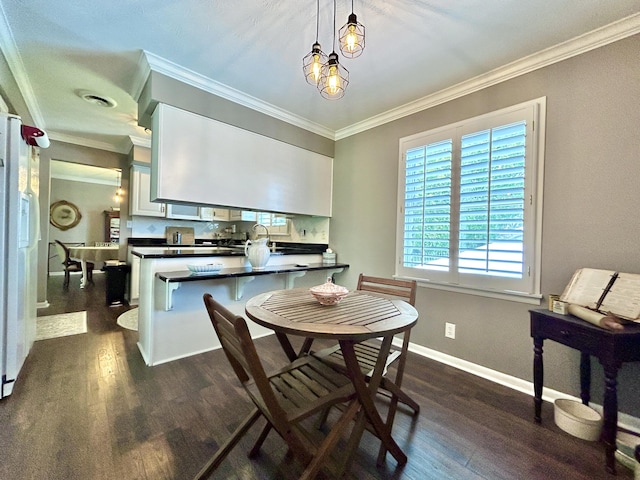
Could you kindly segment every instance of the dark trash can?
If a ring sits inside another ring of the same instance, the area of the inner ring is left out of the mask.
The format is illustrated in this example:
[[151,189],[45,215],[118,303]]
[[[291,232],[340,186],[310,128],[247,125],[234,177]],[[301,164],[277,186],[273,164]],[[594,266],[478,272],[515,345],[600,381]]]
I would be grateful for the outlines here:
[[127,275],[130,270],[130,266],[123,262],[105,264],[102,269],[106,274],[106,303],[108,306],[117,305],[121,305],[125,303],[125,295],[127,279]]

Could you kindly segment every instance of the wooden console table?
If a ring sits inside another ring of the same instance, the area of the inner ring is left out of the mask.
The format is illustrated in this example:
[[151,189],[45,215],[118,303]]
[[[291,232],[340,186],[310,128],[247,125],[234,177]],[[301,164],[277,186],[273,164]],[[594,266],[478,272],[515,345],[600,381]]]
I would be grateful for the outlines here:
[[640,324],[625,325],[623,330],[609,330],[598,327],[571,315],[556,314],[546,309],[530,310],[531,334],[534,344],[534,399],[535,421],[541,423],[541,415],[543,380],[543,340],[549,339],[581,351],[580,370],[581,398],[583,404],[588,405],[590,400],[591,371],[590,356],[597,357],[604,369],[605,385],[603,408],[603,428],[601,438],[605,446],[606,470],[615,475],[615,458],[617,427],[617,373],[623,362],[640,361]]

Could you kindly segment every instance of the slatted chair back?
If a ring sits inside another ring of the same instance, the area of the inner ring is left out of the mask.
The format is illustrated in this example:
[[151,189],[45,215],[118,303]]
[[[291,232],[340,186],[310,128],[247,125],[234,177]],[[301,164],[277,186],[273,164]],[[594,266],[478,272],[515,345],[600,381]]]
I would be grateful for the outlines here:
[[238,378],[246,389],[252,380],[258,389],[264,407],[270,412],[271,419],[278,430],[278,426],[284,427],[286,423],[286,414],[277,401],[255,347],[244,318],[234,314],[214,299],[208,292],[203,298],[206,308],[217,335],[221,343],[224,352]]
[[362,291],[372,292],[378,294],[388,297],[403,299],[413,306],[415,306],[415,300],[416,296],[417,284],[415,280],[400,280],[381,277],[367,276],[360,273],[356,289]]

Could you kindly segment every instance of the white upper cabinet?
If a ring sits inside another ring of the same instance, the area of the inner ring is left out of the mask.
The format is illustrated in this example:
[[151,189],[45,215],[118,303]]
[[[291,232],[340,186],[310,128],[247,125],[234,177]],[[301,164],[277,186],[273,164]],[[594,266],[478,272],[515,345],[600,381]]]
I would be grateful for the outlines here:
[[201,207],[189,205],[167,204],[166,209],[166,217],[173,219],[196,220],[201,220]]
[[153,115],[152,156],[153,175],[151,187],[152,198],[169,203],[184,202],[195,204],[233,206],[239,209],[267,211],[331,217],[333,159],[323,155],[165,104],[158,104]]
[[200,220],[212,221],[214,220],[223,221],[230,221],[229,215],[229,211],[230,210],[216,207],[202,207],[201,210]]
[[165,217],[165,203],[159,203],[151,202],[150,197],[150,185],[151,179],[149,167],[137,165],[131,165],[130,180],[131,184],[130,191],[130,215],[136,215],[160,217]]
[[257,219],[257,212],[238,210],[233,209],[229,211],[229,221],[251,221],[255,222]]

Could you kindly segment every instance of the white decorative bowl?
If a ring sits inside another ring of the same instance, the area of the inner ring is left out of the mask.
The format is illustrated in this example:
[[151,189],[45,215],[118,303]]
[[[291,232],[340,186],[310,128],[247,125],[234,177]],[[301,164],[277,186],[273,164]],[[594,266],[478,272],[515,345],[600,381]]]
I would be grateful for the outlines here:
[[195,265],[190,264],[186,267],[193,273],[203,274],[204,273],[214,273],[219,271],[223,268],[223,264],[219,263],[215,264]]
[[345,287],[333,284],[333,283],[329,281],[324,284],[310,288],[310,293],[315,297],[317,301],[323,305],[334,305],[340,302],[350,291]]
[[601,415],[592,408],[577,401],[568,399],[557,399],[554,403],[554,419],[557,426],[568,433],[584,440],[591,441],[599,440],[603,421]]

